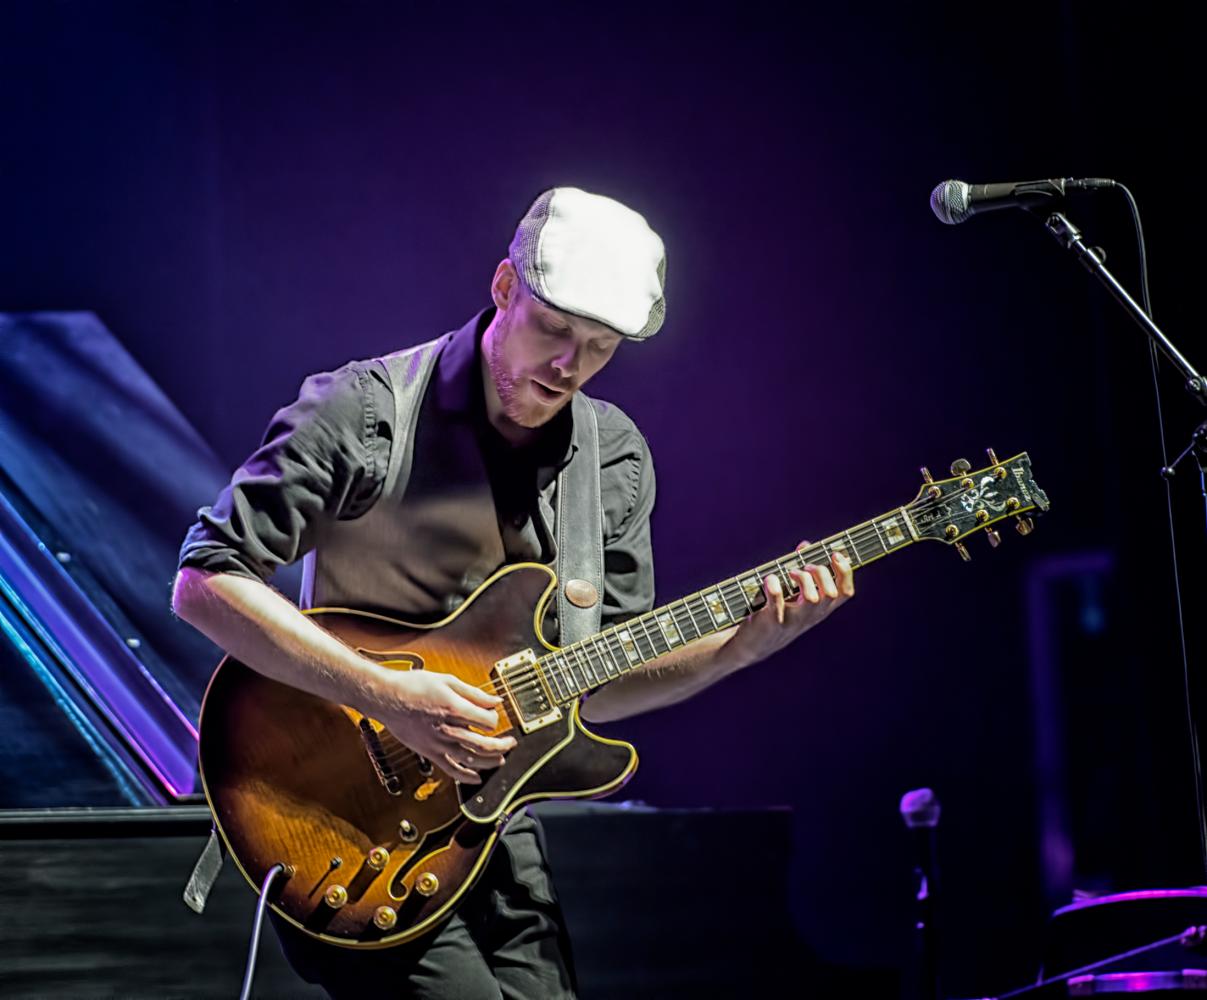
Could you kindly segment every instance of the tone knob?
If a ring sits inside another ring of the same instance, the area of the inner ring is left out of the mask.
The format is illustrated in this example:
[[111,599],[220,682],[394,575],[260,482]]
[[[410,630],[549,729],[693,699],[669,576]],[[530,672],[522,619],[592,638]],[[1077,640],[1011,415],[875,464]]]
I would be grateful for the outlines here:
[[324,894],[324,902],[333,909],[338,909],[344,906],[348,900],[348,891],[343,885],[335,884],[328,888]]
[[393,907],[384,905],[378,907],[374,913],[374,924],[383,931],[387,931],[393,928],[397,922],[397,914]]
[[967,474],[971,469],[971,463],[966,459],[961,458],[954,461],[950,467],[951,476],[962,476]]
[[419,876],[415,883],[415,890],[421,895],[429,897],[435,894],[439,888],[439,879],[434,873],[426,872]]
[[372,849],[369,853],[366,860],[369,867],[377,871],[383,870],[389,860],[390,855],[388,850],[380,845]]

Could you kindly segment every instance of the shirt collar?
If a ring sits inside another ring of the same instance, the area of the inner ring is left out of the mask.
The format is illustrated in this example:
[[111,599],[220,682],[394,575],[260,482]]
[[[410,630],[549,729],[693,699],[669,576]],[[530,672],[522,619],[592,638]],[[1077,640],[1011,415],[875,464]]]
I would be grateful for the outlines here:
[[[480,361],[481,337],[498,311],[492,306],[479,312],[460,328],[450,334],[437,363],[435,394],[439,409],[450,416],[475,421],[491,437],[503,441],[486,420]],[[550,467],[560,471],[571,459],[577,447],[573,442],[572,406],[567,404],[545,428],[532,444],[516,450],[530,456],[538,466]]]

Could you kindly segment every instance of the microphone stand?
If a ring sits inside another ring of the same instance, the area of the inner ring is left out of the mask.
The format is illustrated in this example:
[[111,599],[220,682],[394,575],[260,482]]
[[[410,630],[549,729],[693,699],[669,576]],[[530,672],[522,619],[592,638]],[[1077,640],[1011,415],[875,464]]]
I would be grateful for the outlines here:
[[[1061,212],[1052,212],[1046,217],[1045,227],[1061,246],[1071,251],[1083,266],[1100,281],[1148,336],[1153,346],[1163,354],[1182,376],[1184,388],[1201,405],[1207,407],[1207,381],[1164,334],[1140,304],[1134,299],[1105,266],[1106,252],[1086,245],[1079,229]],[[1159,471],[1168,482],[1175,474],[1176,466],[1192,451],[1199,469],[1201,492],[1207,513],[1207,421],[1202,421],[1193,432],[1190,441],[1173,462]],[[1196,778],[1196,793],[1202,861],[1207,874],[1207,811],[1204,806],[1197,735],[1193,721],[1194,713],[1188,698],[1188,710],[1191,714],[1191,738]],[[1038,216],[1040,212],[1028,207],[1030,213]]]
[[[1073,252],[1082,265],[1101,282],[1148,336],[1155,347],[1172,363],[1182,376],[1185,390],[1201,405],[1207,406],[1207,381],[1163,333],[1140,304],[1134,299],[1105,266],[1105,253],[1101,249],[1089,247],[1085,244],[1080,230],[1061,212],[1053,212],[1046,220],[1045,227],[1062,246]],[[1173,462],[1160,470],[1164,479],[1172,479],[1178,464],[1193,451],[1199,470],[1201,491],[1207,506],[1207,421],[1203,421],[1192,433],[1190,441]]]
[[[1064,248],[1072,251],[1082,265],[1100,281],[1141,327],[1157,347],[1183,376],[1185,388],[1202,405],[1207,406],[1207,382],[1164,334],[1143,309],[1105,266],[1105,253],[1099,249],[1087,246],[1079,229],[1062,213],[1054,212],[1048,216],[1044,226]],[[1204,430],[1201,424],[1196,433],[1196,438]],[[1196,446],[1192,440],[1191,449]]]

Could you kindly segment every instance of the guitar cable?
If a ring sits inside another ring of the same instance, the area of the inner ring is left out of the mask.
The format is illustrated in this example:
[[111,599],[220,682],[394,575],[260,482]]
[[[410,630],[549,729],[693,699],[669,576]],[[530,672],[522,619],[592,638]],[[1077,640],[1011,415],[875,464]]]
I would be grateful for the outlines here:
[[[1207,880],[1207,809],[1204,802],[1199,727],[1192,694],[1174,513],[1172,476],[1165,473],[1169,466],[1163,407],[1159,383],[1159,352],[1151,337],[1148,341],[1162,459],[1162,473],[1165,484],[1177,622],[1183,670],[1183,684],[1194,781],[1202,876]],[[1138,260],[1142,303],[1145,314],[1152,320],[1146,248],[1137,203],[1127,186],[1118,182],[1114,185],[1123,193],[1130,209],[1138,245]],[[1201,472],[1200,477],[1205,499],[1207,499],[1207,487]]]
[[270,868],[262,883],[254,917],[246,966],[239,1000],[250,1000],[252,986],[261,935],[264,913],[267,907],[268,893],[275,879],[286,871],[284,864],[278,863]]

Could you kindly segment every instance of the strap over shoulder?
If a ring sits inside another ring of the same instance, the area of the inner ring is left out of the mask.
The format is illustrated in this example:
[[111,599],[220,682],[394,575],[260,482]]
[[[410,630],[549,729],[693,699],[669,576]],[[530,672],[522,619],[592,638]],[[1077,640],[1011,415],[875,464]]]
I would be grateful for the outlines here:
[[591,401],[581,393],[576,393],[572,399],[574,459],[558,475],[556,503],[557,539],[556,569],[558,577],[557,611],[559,626],[559,641],[563,645],[589,637],[600,629],[603,593],[603,531],[597,413]]

